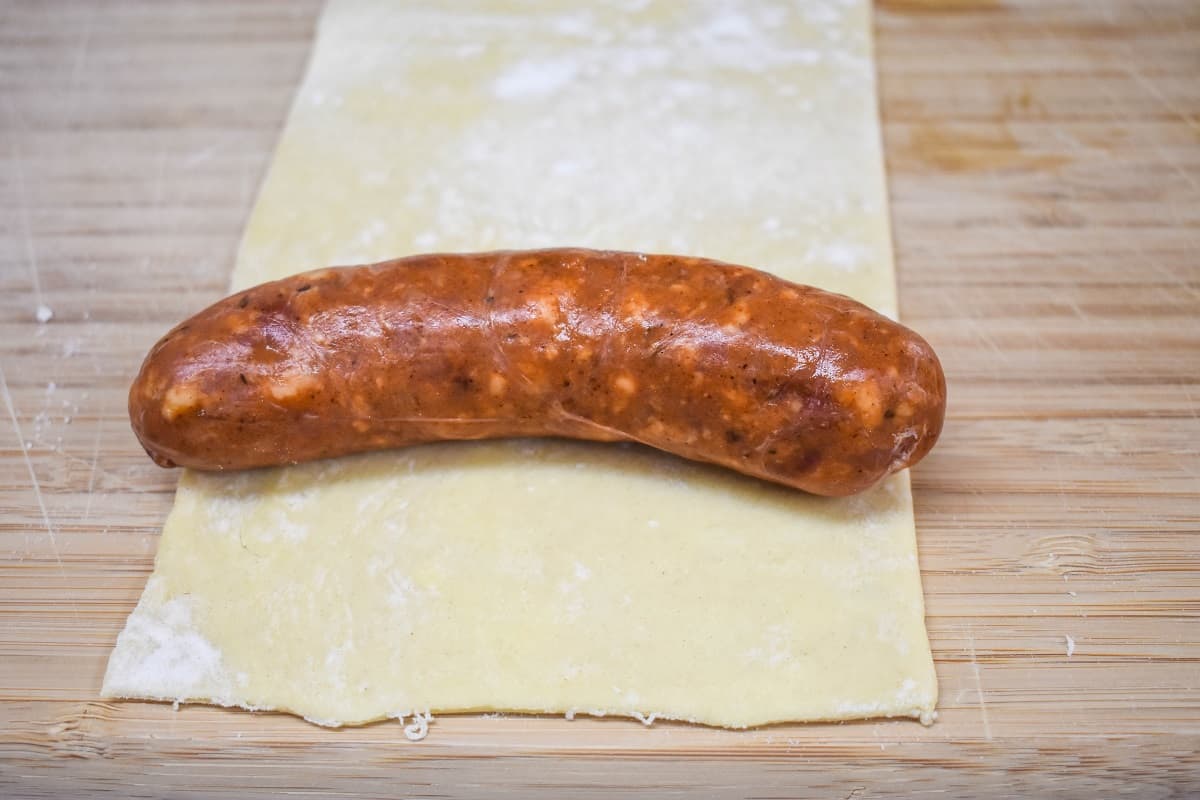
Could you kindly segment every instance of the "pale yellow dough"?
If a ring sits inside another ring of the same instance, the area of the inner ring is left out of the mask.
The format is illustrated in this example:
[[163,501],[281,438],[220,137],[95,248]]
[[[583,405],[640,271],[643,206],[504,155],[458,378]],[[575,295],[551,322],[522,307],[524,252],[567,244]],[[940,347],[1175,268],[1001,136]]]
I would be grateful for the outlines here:
[[[547,441],[432,445],[240,475],[184,474],[161,541],[155,570],[109,661],[105,696],[195,701],[292,711],[324,725],[351,724],[418,713],[492,710],[627,715],[739,727],[782,721],[891,716],[932,717],[936,683],[925,627],[907,473],[857,498],[824,500],[636,447]],[[572,6],[558,2],[401,3],[335,0],[322,17],[316,49],[245,236],[232,283],[237,288],[324,264],[374,261],[415,252],[571,245],[695,254],[746,264],[848,294],[894,314],[894,284],[866,0],[774,4],[659,0]]]

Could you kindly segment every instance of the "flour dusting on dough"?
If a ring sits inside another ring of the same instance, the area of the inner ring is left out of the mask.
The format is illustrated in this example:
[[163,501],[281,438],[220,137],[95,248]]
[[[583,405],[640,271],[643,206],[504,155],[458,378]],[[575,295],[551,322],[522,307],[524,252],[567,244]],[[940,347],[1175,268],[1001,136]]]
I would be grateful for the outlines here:
[[566,86],[574,79],[580,68],[578,63],[567,59],[542,61],[526,60],[519,63],[499,78],[494,85],[495,94],[503,99],[534,98],[551,94]]
[[228,703],[236,681],[224,665],[220,651],[196,629],[193,623],[193,599],[185,595],[163,601],[162,583],[152,576],[137,607],[128,620],[108,665],[102,691],[107,696],[127,696],[179,700],[201,698]]

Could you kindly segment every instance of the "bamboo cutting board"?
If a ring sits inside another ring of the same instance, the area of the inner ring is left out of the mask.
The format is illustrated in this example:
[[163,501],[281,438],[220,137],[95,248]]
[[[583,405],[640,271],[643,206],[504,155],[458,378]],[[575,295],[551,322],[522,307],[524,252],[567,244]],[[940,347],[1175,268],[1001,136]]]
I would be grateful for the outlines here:
[[1125,789],[1144,797],[1200,792],[1200,171],[1200,9],[1190,2],[891,0],[878,7],[879,65],[904,318],[938,348],[950,379],[951,409],[944,441],[913,474],[922,565],[941,694],[940,722],[929,730],[905,721],[774,727],[744,733],[612,720],[465,716],[439,719],[429,740],[410,746],[394,724],[329,732],[285,716],[96,700],[107,654],[149,571],[176,477],[151,465],[128,432],[123,395],[144,351],[169,325],[222,294],[238,235],[301,72],[318,4],[155,2],[105,4],[11,3],[0,8],[0,333],[0,796],[101,794],[249,797],[290,790],[415,796],[541,796],[700,791],[712,796],[877,796],[926,792],[1026,797],[1054,790],[1081,797]]

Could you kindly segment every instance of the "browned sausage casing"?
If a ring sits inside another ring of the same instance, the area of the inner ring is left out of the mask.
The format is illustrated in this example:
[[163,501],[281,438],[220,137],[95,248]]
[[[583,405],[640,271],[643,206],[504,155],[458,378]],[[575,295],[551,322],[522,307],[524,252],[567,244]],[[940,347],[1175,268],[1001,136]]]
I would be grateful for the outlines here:
[[752,269],[699,258],[576,249],[415,256],[373,265],[324,269],[257,286],[220,301],[172,330],[151,351],[130,391],[130,412],[135,432],[149,454],[161,465],[216,470],[277,465],[424,442],[523,436],[554,436],[606,441],[629,440],[818,494],[838,496],[858,491],[925,456],[941,432],[946,386],[939,361],[922,337],[847,297],[792,283]]

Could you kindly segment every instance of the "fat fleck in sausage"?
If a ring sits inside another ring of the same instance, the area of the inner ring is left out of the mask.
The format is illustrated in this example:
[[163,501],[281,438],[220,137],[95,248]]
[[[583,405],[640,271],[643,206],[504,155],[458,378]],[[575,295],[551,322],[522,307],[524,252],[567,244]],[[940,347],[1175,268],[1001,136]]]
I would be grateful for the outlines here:
[[922,458],[935,443],[943,423],[946,384],[938,359],[921,336],[846,297],[781,280],[761,271],[700,258],[576,249],[415,256],[366,266],[323,269],[260,285],[219,301],[169,332],[149,353],[129,393],[132,428],[158,464],[217,471],[277,465],[431,441],[527,436],[552,436],[605,441],[629,440],[821,495],[849,495]]

